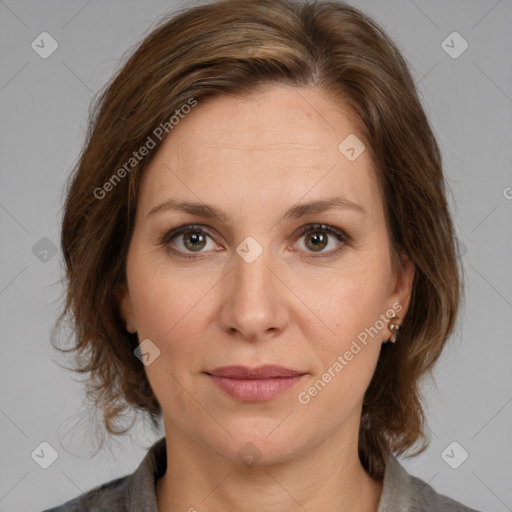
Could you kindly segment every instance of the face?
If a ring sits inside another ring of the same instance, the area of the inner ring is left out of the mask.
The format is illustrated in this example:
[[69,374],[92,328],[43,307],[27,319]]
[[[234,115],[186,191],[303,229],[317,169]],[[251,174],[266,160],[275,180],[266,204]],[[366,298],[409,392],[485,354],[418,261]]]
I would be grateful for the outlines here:
[[[411,261],[402,254],[402,269],[395,270],[382,200],[368,151],[363,151],[354,161],[351,150],[340,151],[339,144],[352,133],[363,140],[352,113],[331,101],[320,89],[298,89],[273,85],[242,99],[224,96],[203,100],[176,126],[159,149],[144,174],[139,192],[135,225],[127,260],[127,285],[121,292],[120,309],[148,355],[145,371],[163,410],[165,430],[235,462],[251,442],[264,463],[283,461],[306,453],[329,438],[356,445],[363,397],[374,372],[382,343],[392,336],[386,325],[394,312],[403,319],[408,307],[414,269]],[[278,365],[281,369],[264,368],[257,376],[244,370]],[[181,203],[197,203],[201,208],[189,206],[175,207]],[[222,370],[235,365],[244,368]]]

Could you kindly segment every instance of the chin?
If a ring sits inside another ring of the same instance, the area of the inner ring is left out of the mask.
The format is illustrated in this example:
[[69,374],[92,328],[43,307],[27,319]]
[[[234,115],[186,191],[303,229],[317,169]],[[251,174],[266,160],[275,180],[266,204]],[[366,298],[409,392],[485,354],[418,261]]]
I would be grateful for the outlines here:
[[222,438],[217,440],[209,439],[205,443],[211,450],[231,463],[249,467],[261,467],[277,465],[295,459],[308,449],[314,442],[312,438],[308,436],[307,425],[302,426],[286,424],[286,414],[276,421],[265,418],[240,419],[226,427],[232,438],[223,431]]

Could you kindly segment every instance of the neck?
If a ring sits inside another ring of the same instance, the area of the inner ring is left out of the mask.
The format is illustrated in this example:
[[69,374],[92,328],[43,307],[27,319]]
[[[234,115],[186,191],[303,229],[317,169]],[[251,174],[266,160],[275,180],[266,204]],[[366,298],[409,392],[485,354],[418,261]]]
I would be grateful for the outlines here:
[[269,512],[295,512],[299,510],[321,510],[325,512],[377,512],[384,482],[372,479],[362,467],[357,451],[357,437],[336,433],[314,448],[289,460],[263,466],[246,467],[240,464],[226,459],[196,444],[177,430],[166,423],[167,469],[165,474],[157,483],[157,499],[159,512],[170,512],[202,510],[212,512],[220,511]]

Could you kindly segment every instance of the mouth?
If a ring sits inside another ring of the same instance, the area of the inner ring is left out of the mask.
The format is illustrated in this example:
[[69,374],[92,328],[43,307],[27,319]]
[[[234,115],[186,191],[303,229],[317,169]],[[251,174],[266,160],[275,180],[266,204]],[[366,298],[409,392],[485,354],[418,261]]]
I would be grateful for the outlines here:
[[275,365],[266,365],[255,368],[251,368],[243,366],[232,366],[220,367],[205,373],[219,388],[233,398],[246,402],[259,402],[269,400],[294,387],[307,373]]

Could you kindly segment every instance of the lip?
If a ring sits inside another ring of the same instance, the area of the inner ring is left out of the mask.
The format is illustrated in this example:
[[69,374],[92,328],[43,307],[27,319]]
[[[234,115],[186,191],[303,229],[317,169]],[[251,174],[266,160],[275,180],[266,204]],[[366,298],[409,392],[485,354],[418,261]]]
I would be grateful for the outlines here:
[[283,377],[294,377],[305,374],[301,372],[276,365],[263,365],[258,367],[252,368],[240,365],[235,366],[230,366],[220,367],[206,373],[214,376],[238,379],[265,379]]
[[275,365],[265,365],[254,368],[242,366],[230,366],[220,367],[205,373],[217,386],[232,397],[245,402],[257,402],[269,400],[294,387],[306,373]]

